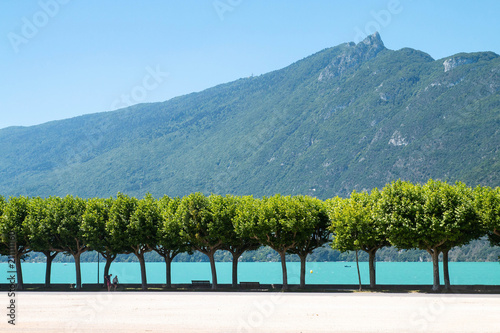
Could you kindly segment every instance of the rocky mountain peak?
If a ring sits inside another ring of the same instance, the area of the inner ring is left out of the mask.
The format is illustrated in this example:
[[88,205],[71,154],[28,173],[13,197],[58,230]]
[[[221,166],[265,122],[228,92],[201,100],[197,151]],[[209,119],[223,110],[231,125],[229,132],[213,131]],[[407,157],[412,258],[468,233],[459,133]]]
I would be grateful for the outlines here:
[[378,32],[368,36],[362,41],[357,44],[349,43],[343,52],[332,60],[330,64],[320,73],[318,80],[321,81],[343,75],[349,69],[358,67],[363,62],[372,59],[381,51],[386,49]]
[[362,44],[366,45],[370,45],[383,48],[385,47],[383,42],[378,32],[375,32],[374,34],[367,36],[364,40],[357,44],[358,45]]
[[362,41],[355,46],[356,53],[365,61],[370,59],[374,57],[381,51],[385,49],[384,44],[378,32],[376,32],[373,34],[368,36]]

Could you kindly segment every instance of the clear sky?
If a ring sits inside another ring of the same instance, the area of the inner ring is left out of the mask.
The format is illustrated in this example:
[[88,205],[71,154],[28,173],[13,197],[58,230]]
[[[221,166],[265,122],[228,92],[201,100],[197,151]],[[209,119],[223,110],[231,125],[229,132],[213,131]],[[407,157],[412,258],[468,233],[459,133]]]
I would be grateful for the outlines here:
[[26,126],[85,114],[111,110],[138,103],[162,101],[251,75],[257,75],[281,68],[321,50],[344,42],[357,41],[378,29],[387,48],[396,50],[405,47],[419,49],[438,59],[460,52],[492,51],[500,54],[500,0],[469,1],[457,0],[382,0],[378,1],[302,0],[142,0],[42,0],[36,1],[0,0],[0,128],[16,125]]

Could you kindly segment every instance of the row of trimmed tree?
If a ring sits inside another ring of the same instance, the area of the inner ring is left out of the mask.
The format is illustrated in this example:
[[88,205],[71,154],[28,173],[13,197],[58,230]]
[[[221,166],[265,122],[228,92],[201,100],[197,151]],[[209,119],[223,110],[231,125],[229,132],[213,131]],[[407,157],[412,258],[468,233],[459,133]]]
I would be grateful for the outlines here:
[[399,249],[415,249],[426,250],[432,258],[433,266],[433,290],[438,290],[440,286],[439,269],[439,257],[442,253],[444,281],[446,290],[450,288],[450,282],[448,266],[448,253],[453,247],[466,245],[473,240],[488,235],[492,245],[500,245],[500,188],[478,187],[472,189],[461,183],[451,185],[445,182],[430,180],[425,184],[413,184],[409,182],[397,181],[387,185],[380,191],[375,189],[370,192],[352,193],[349,199],[338,198],[326,200],[332,224],[330,228],[333,232],[332,247],[342,251],[355,251],[362,250],[368,253],[369,261],[370,287],[375,287],[375,256],[378,249],[387,246],[393,246]]
[[297,254],[301,261],[300,286],[305,287],[305,263],[308,254],[330,241],[333,248],[342,251],[365,251],[369,254],[370,286],[375,287],[375,256],[378,249],[391,245],[401,249],[426,249],[433,258],[434,277],[433,290],[439,290],[438,258],[442,252],[446,287],[450,286],[447,265],[447,256],[450,249],[486,235],[490,237],[492,244],[500,245],[500,189],[484,187],[470,188],[460,183],[454,185],[431,180],[423,185],[400,181],[389,184],[380,191],[375,189],[370,192],[353,192],[349,198],[335,198],[324,201],[308,196],[275,196],[258,199],[251,196],[214,195],[206,196],[200,193],[193,193],[182,198],[163,197],[157,200],[149,194],[139,199],[119,193],[116,198],[92,198],[87,200],[71,196],[42,198],[36,197],[12,197],[7,201],[0,196],[0,254],[14,256],[17,271],[18,289],[23,289],[21,261],[30,251],[43,252],[47,256],[46,285],[50,284],[51,263],[55,256],[62,252],[74,257],[76,268],[76,288],[81,289],[80,255],[90,249],[98,252],[106,259],[105,272],[107,276],[111,264],[118,254],[134,253],[140,263],[142,288],[147,290],[147,281],[144,254],[155,250],[166,261],[166,285],[171,288],[171,262],[178,253],[197,251],[207,255],[211,266],[213,290],[217,288],[217,278],[214,255],[219,250],[228,250],[233,256],[233,288],[237,285],[237,266],[239,257],[246,251],[268,246],[278,252],[281,258],[284,290],[288,288],[285,254]]

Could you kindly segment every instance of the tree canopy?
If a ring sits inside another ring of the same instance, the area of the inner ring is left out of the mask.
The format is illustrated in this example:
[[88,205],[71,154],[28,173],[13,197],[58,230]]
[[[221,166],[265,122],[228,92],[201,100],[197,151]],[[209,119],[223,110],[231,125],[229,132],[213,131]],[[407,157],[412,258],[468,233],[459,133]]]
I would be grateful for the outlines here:
[[189,195],[183,198],[177,211],[176,215],[180,224],[181,228],[180,234],[192,248],[208,256],[210,262],[212,275],[212,289],[217,289],[217,276],[214,255],[217,250],[221,249],[224,243],[224,237],[227,226],[223,218],[214,218],[211,208],[212,201],[220,200],[216,197],[209,198],[198,192]]
[[217,289],[217,275],[214,256],[217,250],[228,250],[233,257],[233,286],[237,286],[237,263],[243,252],[267,245],[280,254],[284,291],[288,286],[288,274],[285,254],[297,254],[301,259],[300,286],[305,286],[305,262],[308,255],[326,243],[341,251],[367,251],[370,264],[370,285],[375,288],[375,252],[388,244],[401,249],[423,249],[431,255],[433,262],[433,289],[439,290],[439,256],[442,252],[446,288],[450,288],[447,256],[450,249],[488,235],[493,245],[499,245],[499,231],[500,189],[484,187],[472,189],[461,183],[452,184],[431,180],[425,184],[416,184],[398,180],[387,185],[380,191],[375,189],[370,192],[352,192],[348,198],[334,198],[324,201],[308,196],[283,196],[279,194],[269,197],[205,195],[201,193],[193,193],[182,198],[171,198],[167,196],[157,199],[150,195],[139,199],[120,193],[114,198],[103,199],[93,198],[85,200],[74,196],[42,198],[11,197],[6,201],[0,196],[0,250],[2,255],[10,255],[15,259],[20,290],[23,286],[21,263],[24,257],[33,251],[42,252],[47,256],[46,284],[50,284],[50,265],[53,258],[59,252],[72,255],[75,261],[77,289],[81,289],[80,255],[89,250],[99,251],[106,259],[106,273],[117,254],[134,253],[140,262],[142,287],[147,289],[147,280],[144,253],[154,250],[165,259],[167,287],[171,286],[170,265],[174,257],[183,252],[199,251],[209,257],[212,276],[212,287]]
[[350,197],[345,199],[337,198],[328,201],[329,207],[329,214],[331,222],[330,229],[334,235],[331,246],[340,251],[356,251],[361,250],[367,252],[369,256],[370,285],[373,289],[376,284],[375,259],[376,251],[383,247],[390,245],[386,233],[386,224],[378,207],[378,202],[381,198],[381,194],[376,188],[370,193],[353,191]]

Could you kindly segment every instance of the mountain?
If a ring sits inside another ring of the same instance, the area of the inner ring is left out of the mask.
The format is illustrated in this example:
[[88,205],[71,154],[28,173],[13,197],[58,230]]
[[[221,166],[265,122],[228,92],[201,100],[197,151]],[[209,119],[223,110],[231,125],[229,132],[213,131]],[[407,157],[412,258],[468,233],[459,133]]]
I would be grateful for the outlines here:
[[4,195],[37,195],[42,196],[71,194],[86,197],[115,195],[119,191],[140,197],[146,194],[180,196],[196,191],[241,195],[306,194],[324,198],[377,187],[399,178],[416,182],[431,178],[492,186],[500,186],[500,57],[493,52],[463,53],[437,60],[415,49],[388,50],[377,32],[358,44],[347,43],[323,50],[282,69],[258,76],[245,78],[160,103],[140,104],[116,111],[99,113],[27,127],[11,127],[0,130],[0,193]]

